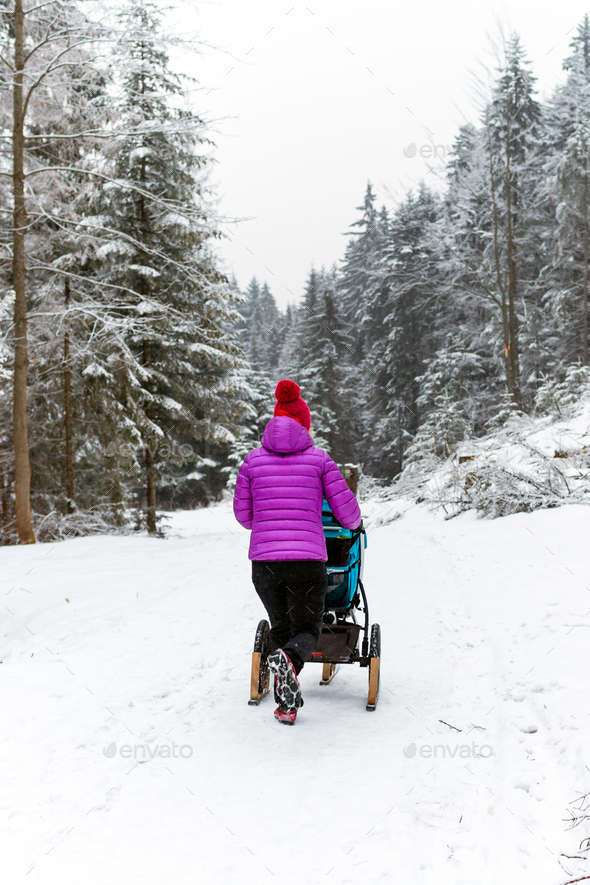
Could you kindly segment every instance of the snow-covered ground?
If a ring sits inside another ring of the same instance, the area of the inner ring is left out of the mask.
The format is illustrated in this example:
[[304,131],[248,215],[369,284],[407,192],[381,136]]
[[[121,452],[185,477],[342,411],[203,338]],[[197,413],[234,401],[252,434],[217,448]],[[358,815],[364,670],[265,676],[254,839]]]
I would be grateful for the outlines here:
[[[494,517],[575,503],[590,503],[590,370],[584,369],[584,377],[588,376],[587,386],[575,403],[565,403],[561,414],[514,415],[506,419],[502,425],[482,436],[454,441],[448,450],[435,456],[423,435],[415,445],[415,450],[393,486],[380,488],[381,498],[404,496],[443,507],[448,516],[475,509],[481,515]],[[438,426],[438,439],[445,430]]]
[[172,538],[94,537],[32,547],[0,549],[1,586],[6,608],[2,615],[2,787],[0,801],[4,827],[0,882],[46,885],[244,883],[369,883],[389,881],[406,885],[558,885],[570,877],[558,867],[559,853],[575,848],[587,830],[565,831],[566,804],[590,787],[590,706],[589,702],[590,642],[589,507],[576,505],[489,521],[466,514],[448,522],[419,507],[409,508],[396,522],[369,531],[365,578],[373,620],[382,624],[382,692],[376,713],[365,712],[367,671],[343,666],[330,687],[319,687],[319,665],[307,665],[302,680],[306,704],[294,729],[276,724],[270,697],[258,707],[247,706],[251,642],[262,608],[251,586],[247,556],[248,533],[238,527],[226,502],[206,510],[172,515]]

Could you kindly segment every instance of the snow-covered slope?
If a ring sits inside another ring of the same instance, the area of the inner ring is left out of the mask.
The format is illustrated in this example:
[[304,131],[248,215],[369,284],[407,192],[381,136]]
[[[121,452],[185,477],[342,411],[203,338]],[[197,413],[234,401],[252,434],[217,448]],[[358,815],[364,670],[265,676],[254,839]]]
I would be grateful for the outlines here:
[[522,414],[509,418],[502,426],[482,437],[455,442],[444,457],[433,455],[420,436],[421,444],[413,446],[409,462],[397,482],[382,494],[385,498],[402,495],[442,507],[448,516],[475,508],[480,514],[496,517],[518,512],[530,512],[543,507],[554,507],[572,501],[590,503],[590,393],[574,404],[569,403],[558,413],[530,416]]
[[161,541],[140,537],[95,537],[27,548],[2,548],[2,730],[4,847],[0,856],[0,881],[49,885],[243,883],[369,883],[385,881],[415,885],[558,885],[570,877],[558,867],[559,852],[571,853],[586,831],[564,832],[565,805],[590,786],[587,753],[590,736],[588,693],[590,610],[588,555],[590,507],[572,506],[486,521],[466,514],[448,522],[414,506],[391,524],[370,530],[365,575],[372,619],[381,623],[383,634],[382,689],[377,712],[365,712],[366,671],[344,666],[329,687],[318,686],[319,667],[309,664],[302,675],[305,704],[295,729],[276,724],[270,697],[257,708],[247,706],[251,641],[263,611],[251,586],[247,558],[248,535],[235,524],[227,502],[207,510],[172,515],[174,537]]

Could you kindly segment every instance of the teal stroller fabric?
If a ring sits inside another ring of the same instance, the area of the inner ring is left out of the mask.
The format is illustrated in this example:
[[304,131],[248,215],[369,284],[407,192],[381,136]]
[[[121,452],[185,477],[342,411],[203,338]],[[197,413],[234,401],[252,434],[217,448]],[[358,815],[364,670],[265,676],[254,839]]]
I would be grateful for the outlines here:
[[326,499],[324,499],[322,509],[322,521],[328,556],[327,565],[328,583],[328,589],[325,606],[326,611],[348,611],[351,607],[357,590],[362,561],[362,546],[366,548],[366,534],[343,528],[336,519]]

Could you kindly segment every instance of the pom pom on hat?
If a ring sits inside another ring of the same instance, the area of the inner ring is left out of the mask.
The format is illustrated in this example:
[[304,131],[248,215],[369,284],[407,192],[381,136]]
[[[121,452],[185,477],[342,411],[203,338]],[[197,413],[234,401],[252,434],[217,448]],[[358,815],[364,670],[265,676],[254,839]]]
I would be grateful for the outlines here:
[[305,429],[309,431],[311,426],[311,416],[307,404],[300,396],[301,391],[299,385],[290,379],[285,379],[278,382],[275,392],[275,396],[277,400],[274,411],[274,416],[284,416],[292,418],[300,423]]
[[279,403],[284,403],[293,402],[300,398],[301,390],[297,383],[291,380],[286,379],[278,382],[275,392],[275,397]]

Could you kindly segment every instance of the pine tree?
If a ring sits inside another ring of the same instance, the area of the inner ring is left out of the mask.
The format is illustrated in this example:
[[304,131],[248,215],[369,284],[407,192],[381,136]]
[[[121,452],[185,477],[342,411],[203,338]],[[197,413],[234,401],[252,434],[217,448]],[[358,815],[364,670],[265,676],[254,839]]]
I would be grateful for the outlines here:
[[[43,189],[38,187],[38,206],[29,213],[35,222],[33,227],[43,246],[35,264],[30,297],[30,327],[31,348],[37,357],[29,371],[30,448],[32,471],[32,500],[35,511],[40,515],[55,509],[71,515],[76,508],[77,455],[93,432],[84,415],[84,382],[81,375],[92,349],[89,339],[102,309],[92,295],[92,285],[85,272],[86,254],[92,243],[85,228],[84,195],[93,183],[83,167],[85,155],[98,149],[109,125],[105,75],[87,62],[88,50],[67,68],[68,79],[60,84],[59,101],[38,102],[29,125],[31,144],[29,155],[44,172],[42,177]],[[81,476],[79,505],[86,508],[96,504],[96,486],[83,481]]]
[[[89,45],[105,38],[104,29],[86,18],[75,0],[52,0],[26,8],[22,0],[13,0],[5,4],[0,25],[0,40],[2,48],[2,64],[0,68],[0,90],[5,98],[2,103],[3,153],[13,171],[1,173],[12,178],[11,219],[5,218],[5,234],[11,242],[11,265],[10,282],[14,291],[14,346],[13,403],[14,497],[19,543],[35,543],[31,514],[30,489],[31,473],[29,452],[27,392],[29,356],[27,300],[32,277],[27,278],[39,256],[39,232],[34,230],[31,217],[44,214],[38,182],[47,182],[46,175],[58,171],[54,165],[43,162],[42,147],[48,148],[56,133],[31,132],[31,118],[52,123],[39,112],[53,106],[54,113],[67,90],[64,72],[68,64],[92,65],[87,50]],[[12,107],[11,115],[6,114],[10,103]]]
[[342,399],[346,402],[347,460],[355,461],[362,460],[367,470],[371,459],[367,456],[366,443],[371,423],[371,403],[374,397],[375,370],[373,362],[384,333],[383,323],[388,311],[388,288],[383,282],[383,251],[390,237],[390,218],[385,209],[377,210],[372,185],[368,183],[363,203],[357,210],[362,214],[352,225],[351,234],[337,284],[343,316],[352,338],[352,351],[344,355],[348,364],[343,375]]
[[546,146],[545,177],[547,184],[545,192],[555,213],[555,223],[551,228],[552,237],[551,248],[552,255],[547,274],[550,286],[546,299],[549,309],[549,317],[555,336],[554,347],[561,365],[580,359],[584,365],[588,365],[589,356],[588,331],[588,300],[590,245],[590,225],[589,214],[590,196],[589,165],[590,139],[590,17],[586,13],[571,44],[572,54],[564,63],[564,68],[568,73],[566,83],[558,89],[545,115],[544,139]]
[[281,330],[280,315],[274,298],[267,284],[260,285],[254,277],[246,290],[244,306],[239,310],[242,318],[239,324],[240,342],[246,357],[252,365],[268,373],[277,366],[281,342]]
[[326,448],[334,458],[342,462],[349,460],[354,416],[350,411],[347,401],[349,366],[353,343],[341,304],[341,296],[338,291],[335,271],[327,273],[323,271],[319,274],[312,271],[309,280],[307,311],[303,325],[304,334],[301,341],[299,379],[311,412],[316,444]]
[[[538,249],[537,181],[539,176],[538,155],[540,108],[534,97],[534,79],[527,67],[519,40],[515,35],[505,45],[503,62],[485,111],[482,128],[474,132],[464,129],[459,136],[450,175],[450,190],[446,202],[449,223],[443,238],[443,251],[448,253],[447,282],[457,292],[458,308],[466,314],[472,309],[476,311],[478,329],[472,347],[488,349],[503,360],[506,385],[514,407],[523,408],[523,385],[538,368],[537,356],[522,372],[522,339],[525,326],[526,354],[534,354],[540,298],[539,274],[543,261]],[[530,313],[518,314],[524,303]]]
[[486,127],[488,138],[490,165],[490,181],[494,204],[492,209],[495,273],[495,287],[501,310],[507,383],[508,391],[516,408],[523,406],[518,309],[523,290],[522,269],[530,253],[525,246],[527,239],[527,179],[529,150],[540,115],[539,105],[533,97],[534,79],[527,67],[519,38],[513,35],[505,46],[505,60],[486,114]]
[[379,298],[375,296],[374,277],[381,258],[381,248],[387,236],[387,215],[383,209],[380,214],[375,205],[376,198],[370,181],[367,186],[363,202],[356,210],[362,214],[351,226],[352,230],[339,276],[339,289],[342,299],[342,306],[347,320],[352,323],[354,330],[354,359],[357,364],[366,356],[367,342],[371,337],[374,326],[379,324]]
[[379,304],[379,312],[374,314],[375,323],[370,338],[371,346],[363,366],[369,381],[364,447],[367,468],[384,477],[391,477],[401,470],[404,450],[417,430],[419,422],[419,376],[423,371],[426,360],[433,352],[432,321],[436,299],[436,254],[430,231],[440,212],[437,198],[421,183],[416,196],[412,193],[398,207],[388,229],[388,238],[381,248],[381,261],[374,274],[369,298],[374,305]]
[[202,152],[208,141],[201,118],[181,108],[185,79],[172,73],[161,29],[162,12],[155,2],[130,0],[119,14],[123,35],[112,66],[118,89],[112,103],[120,125],[116,136],[104,148],[105,182],[98,185],[90,205],[94,208],[96,225],[112,234],[110,242],[99,251],[96,273],[107,293],[117,291],[119,297],[105,300],[104,308],[116,333],[100,355],[105,387],[115,390],[123,421],[142,440],[148,532],[156,531],[156,487],[163,476],[170,493],[186,485],[203,456],[210,461],[210,447],[220,451],[231,442],[240,406],[227,374],[238,365],[238,349],[230,333],[233,309],[227,281],[217,268],[207,241],[217,235],[203,202],[208,194],[205,178],[207,159]]
[[279,357],[279,374],[283,377],[288,377],[296,380],[306,368],[309,356],[311,344],[308,331],[308,324],[315,317],[321,278],[319,273],[312,267],[304,287],[304,294],[301,304],[289,307],[287,312],[289,319],[286,325],[285,336]]
[[[231,465],[225,470],[230,488],[234,485],[239,467],[246,454],[259,444],[265,426],[272,417],[274,405],[275,376],[280,338],[280,316],[273,296],[266,282],[261,288],[257,280],[253,277],[239,306],[240,320],[237,325],[237,336],[247,364],[236,373],[242,387],[243,412],[240,418],[240,428],[230,448],[229,460]],[[237,289],[237,284],[234,280],[233,286]]]

